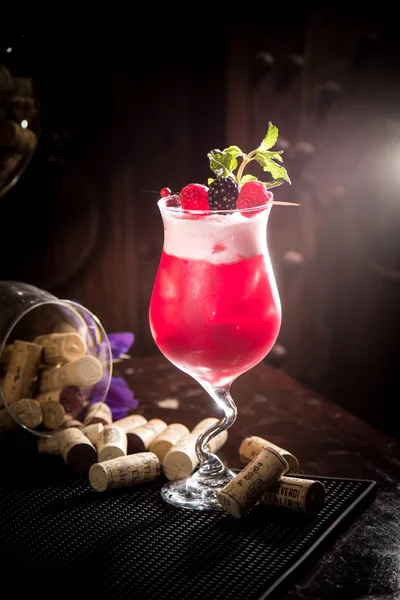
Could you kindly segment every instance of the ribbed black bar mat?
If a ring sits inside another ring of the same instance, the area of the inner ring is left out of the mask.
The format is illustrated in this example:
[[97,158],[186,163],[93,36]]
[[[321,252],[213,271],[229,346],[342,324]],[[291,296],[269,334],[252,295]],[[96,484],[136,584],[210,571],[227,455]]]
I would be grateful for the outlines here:
[[74,476],[58,457],[36,456],[32,451],[24,455],[2,455],[2,463],[8,464],[0,473],[0,564],[2,589],[9,584],[14,593],[30,592],[44,599],[69,594],[71,599],[121,600],[128,599],[252,600],[275,597],[295,581],[326,547],[326,542],[339,534],[345,522],[356,517],[374,496],[375,483],[370,481],[317,477],[326,485],[327,497],[326,506],[316,517],[310,518],[280,509],[258,506],[240,521],[224,513],[206,513],[181,510],[164,503],[158,493],[161,483],[101,494],[92,490],[85,476]]

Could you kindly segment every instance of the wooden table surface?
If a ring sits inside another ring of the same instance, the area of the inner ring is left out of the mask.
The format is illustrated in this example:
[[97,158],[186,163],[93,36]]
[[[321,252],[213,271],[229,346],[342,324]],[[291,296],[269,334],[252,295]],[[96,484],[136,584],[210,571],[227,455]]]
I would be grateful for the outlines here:
[[[378,494],[376,499],[352,524],[286,596],[284,600],[350,598],[355,599],[400,598],[400,442],[376,430],[334,404],[303,387],[283,372],[263,363],[241,376],[232,386],[232,394],[238,408],[238,419],[229,431],[228,441],[218,455],[232,468],[241,468],[237,450],[243,438],[249,435],[262,436],[294,453],[299,460],[301,474],[370,479],[378,482]],[[190,428],[207,416],[219,416],[219,412],[211,399],[194,380],[174,367],[163,356],[125,361],[115,365],[114,374],[125,377],[139,401],[138,411],[148,418],[159,417],[168,423],[182,422]]]

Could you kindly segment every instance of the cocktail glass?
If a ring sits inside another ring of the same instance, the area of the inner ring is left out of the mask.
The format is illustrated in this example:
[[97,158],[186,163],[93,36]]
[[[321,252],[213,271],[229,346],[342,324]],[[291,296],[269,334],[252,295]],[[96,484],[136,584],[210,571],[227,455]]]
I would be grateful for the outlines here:
[[176,198],[168,197],[160,199],[159,204],[164,227],[164,244],[150,302],[149,317],[152,334],[159,349],[174,365],[194,378],[214,400],[223,413],[221,419],[199,437],[195,446],[200,466],[189,478],[167,482],[160,491],[163,499],[172,504],[188,509],[213,510],[221,508],[216,495],[235,474],[207,447],[210,440],[234,424],[238,412],[230,393],[230,386],[236,378],[256,365],[268,354],[277,339],[281,322],[281,306],[267,245],[267,226],[272,204],[243,210],[211,211],[188,211],[176,206]]

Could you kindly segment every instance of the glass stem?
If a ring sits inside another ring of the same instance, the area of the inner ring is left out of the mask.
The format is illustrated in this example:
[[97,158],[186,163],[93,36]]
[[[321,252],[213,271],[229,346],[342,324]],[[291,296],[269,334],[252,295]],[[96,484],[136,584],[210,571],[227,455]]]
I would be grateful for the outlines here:
[[209,442],[219,434],[233,425],[236,419],[237,413],[237,408],[230,394],[230,386],[223,388],[214,388],[208,384],[200,382],[203,387],[216,403],[223,411],[224,415],[220,420],[198,437],[196,444],[196,451],[199,461],[199,468],[198,475],[208,477],[223,473],[227,469],[223,463],[209,448]]

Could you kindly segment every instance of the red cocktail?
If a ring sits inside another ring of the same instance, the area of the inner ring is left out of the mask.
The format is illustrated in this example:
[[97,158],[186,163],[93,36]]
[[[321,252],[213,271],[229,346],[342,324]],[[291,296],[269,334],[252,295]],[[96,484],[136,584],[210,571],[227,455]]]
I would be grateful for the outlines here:
[[182,370],[215,386],[224,386],[262,360],[270,350],[275,342],[279,331],[281,316],[280,306],[274,278],[268,258],[262,254],[245,258],[238,255],[235,262],[217,262],[221,253],[222,243],[212,255],[211,262],[207,259],[189,259],[168,254],[163,251],[153,293],[150,312],[151,329],[157,345],[167,358]]
[[[211,450],[209,444],[220,433],[228,429],[235,422],[237,410],[230,393],[230,385],[237,377],[257,364],[268,354],[278,336],[281,320],[280,302],[267,248],[266,228],[272,204],[276,204],[269,189],[291,181],[282,163],[282,150],[272,150],[278,139],[278,129],[270,122],[267,132],[257,148],[246,154],[237,146],[230,146],[224,150],[214,149],[207,154],[214,177],[208,180],[208,187],[199,183],[191,183],[182,188],[178,195],[172,196],[169,188],[162,188],[159,204],[164,224],[164,246],[150,304],[149,314],[151,330],[158,347],[172,363],[196,379],[210,395],[225,415],[198,437],[195,450],[199,464],[198,471],[186,479],[170,482],[162,487],[161,494],[166,501],[181,507],[195,509],[222,509],[216,494],[235,476]],[[257,162],[268,175],[269,182],[260,181],[253,175],[243,172],[252,161]],[[192,472],[195,464],[193,448],[186,452],[190,465],[185,473]]]

